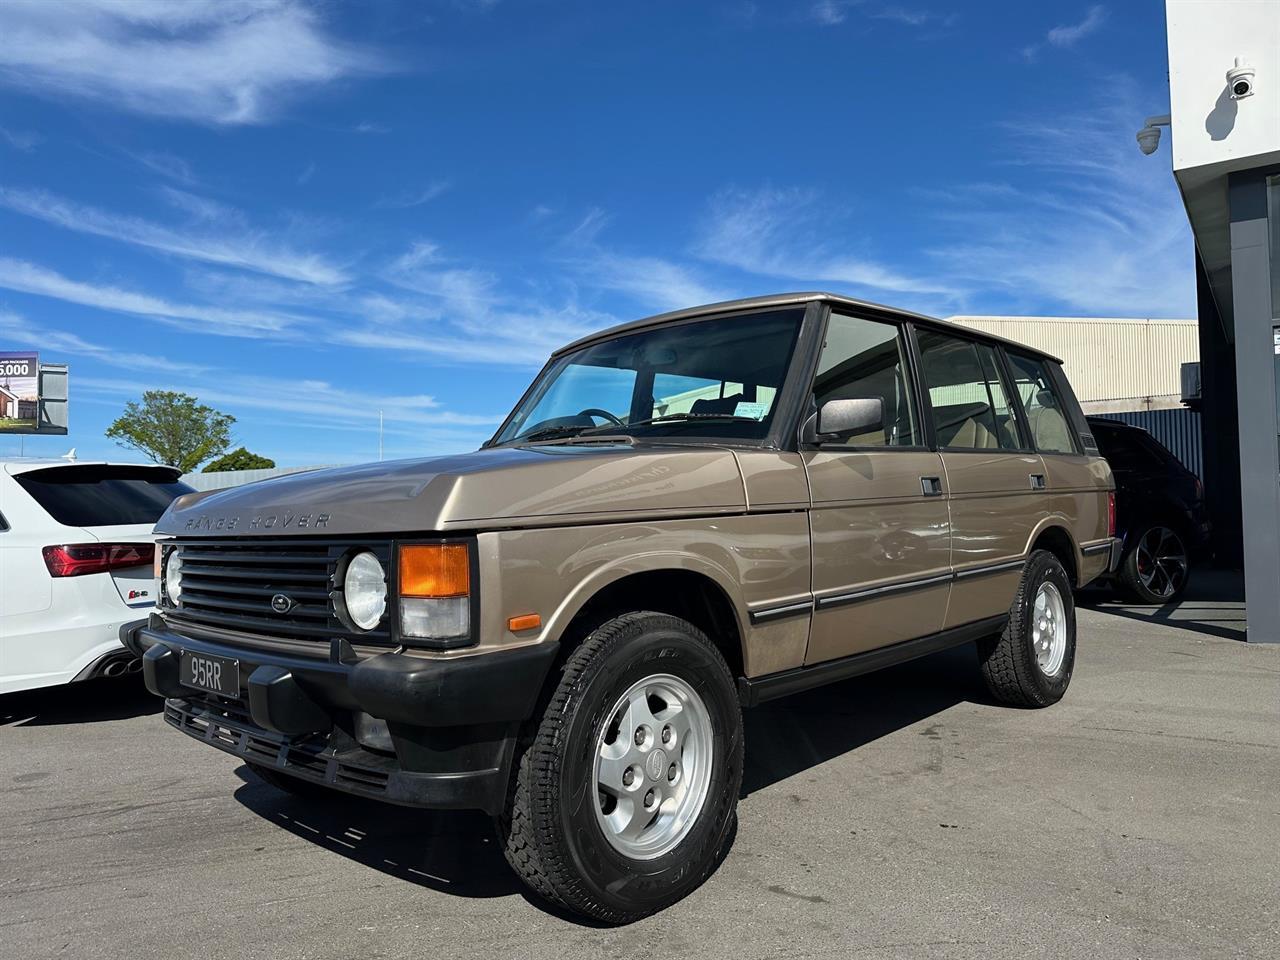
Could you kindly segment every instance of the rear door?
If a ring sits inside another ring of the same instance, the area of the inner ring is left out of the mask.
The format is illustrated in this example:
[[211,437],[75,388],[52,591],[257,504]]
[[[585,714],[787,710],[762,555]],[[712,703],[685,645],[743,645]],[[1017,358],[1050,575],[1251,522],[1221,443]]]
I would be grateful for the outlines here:
[[1026,437],[998,349],[988,343],[929,328],[917,328],[917,341],[926,399],[949,488],[953,582],[945,625],[953,627],[1006,613],[1014,595],[1029,538],[1045,514],[1045,468]]
[[1081,434],[1088,436],[1088,429],[1076,399],[1060,367],[1051,361],[1009,349],[1006,353],[1017,396],[1024,411],[1031,439],[1042,460],[1046,481],[1045,509],[1070,531],[1081,552],[1078,583],[1086,583],[1105,571],[1110,549],[1108,494],[1113,484],[1106,461],[1093,450],[1086,449]]
[[901,325],[832,312],[813,385],[814,408],[832,399],[881,398],[886,420],[880,430],[802,451],[812,492],[811,526],[815,612],[806,663],[815,663],[934,633],[941,629],[949,590],[950,537],[941,457],[926,446],[906,340]]

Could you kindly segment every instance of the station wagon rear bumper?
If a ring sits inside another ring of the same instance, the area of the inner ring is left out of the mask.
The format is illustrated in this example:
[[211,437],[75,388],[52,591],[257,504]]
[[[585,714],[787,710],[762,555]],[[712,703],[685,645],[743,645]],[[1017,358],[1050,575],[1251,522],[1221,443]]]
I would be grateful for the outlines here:
[[[438,808],[474,808],[497,814],[503,804],[518,725],[532,713],[558,644],[545,642],[504,652],[449,659],[432,659],[389,653],[343,662],[274,652],[177,634],[155,617],[123,625],[119,634],[124,645],[142,658],[144,681],[151,692],[165,698],[165,721],[184,733],[254,764],[337,790],[408,806]],[[237,660],[240,697],[221,696],[183,685],[178,676],[182,652]]]

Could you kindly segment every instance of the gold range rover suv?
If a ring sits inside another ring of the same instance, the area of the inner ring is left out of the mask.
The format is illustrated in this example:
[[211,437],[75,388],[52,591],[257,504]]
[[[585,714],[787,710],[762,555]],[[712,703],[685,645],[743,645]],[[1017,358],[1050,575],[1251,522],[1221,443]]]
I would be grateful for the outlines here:
[[1057,360],[1027,347],[907,312],[813,292],[729,302],[649,318],[587,337],[556,352],[494,436],[473,454],[330,469],[178,498],[158,523],[158,610],[121,630],[173,728],[242,759],[268,784],[305,796],[330,789],[420,808],[480,808],[493,816],[510,864],[537,893],[565,908],[607,922],[624,923],[668,906],[708,878],[733,832],[744,759],[741,708],[962,644],[975,644],[990,694],[1011,705],[1048,707],[1065,694],[1076,656],[1073,592],[1114,565],[1113,482]]

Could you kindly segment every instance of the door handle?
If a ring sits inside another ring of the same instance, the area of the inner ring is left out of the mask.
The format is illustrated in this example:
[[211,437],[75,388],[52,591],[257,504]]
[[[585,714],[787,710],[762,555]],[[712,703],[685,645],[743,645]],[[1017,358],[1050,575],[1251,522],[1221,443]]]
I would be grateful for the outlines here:
[[1034,490],[1042,490],[1046,489],[1046,479],[1044,474],[1029,474],[1030,487]]
[[922,491],[924,496],[939,496],[943,494],[942,485],[940,477],[936,476],[921,476],[921,481]]

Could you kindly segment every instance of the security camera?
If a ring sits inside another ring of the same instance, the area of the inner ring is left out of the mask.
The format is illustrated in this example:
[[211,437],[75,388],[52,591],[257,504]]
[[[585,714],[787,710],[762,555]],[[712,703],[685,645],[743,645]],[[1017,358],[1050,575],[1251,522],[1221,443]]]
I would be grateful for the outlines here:
[[1168,115],[1159,115],[1146,118],[1143,128],[1137,132],[1136,137],[1140,149],[1144,155],[1150,155],[1156,152],[1160,143],[1161,133],[1160,127],[1170,125],[1172,118]]
[[1242,58],[1235,58],[1234,67],[1226,72],[1226,78],[1232,99],[1238,100],[1253,96],[1254,90],[1255,68],[1246,64]]

